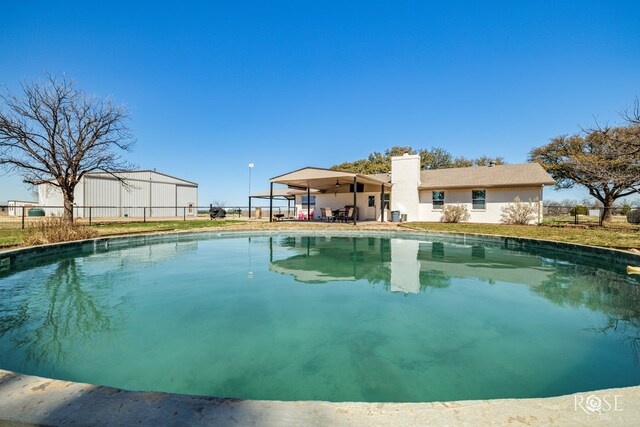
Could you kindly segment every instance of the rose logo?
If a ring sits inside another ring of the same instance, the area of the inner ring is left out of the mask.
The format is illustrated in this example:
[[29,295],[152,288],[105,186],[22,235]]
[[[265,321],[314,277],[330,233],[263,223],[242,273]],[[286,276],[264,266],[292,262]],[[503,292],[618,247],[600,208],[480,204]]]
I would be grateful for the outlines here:
[[595,395],[591,395],[587,397],[585,404],[585,409],[593,413],[594,412],[600,412],[602,408],[602,400],[596,396]]

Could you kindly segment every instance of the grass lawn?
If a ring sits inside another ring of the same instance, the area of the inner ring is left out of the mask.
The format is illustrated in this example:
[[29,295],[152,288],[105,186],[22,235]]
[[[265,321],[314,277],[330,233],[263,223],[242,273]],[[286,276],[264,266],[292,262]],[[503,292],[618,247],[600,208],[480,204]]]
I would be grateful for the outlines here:
[[545,226],[523,226],[492,224],[416,223],[408,223],[401,226],[405,228],[426,231],[487,234],[550,240],[572,243],[624,249],[640,249],[640,228],[635,227],[619,228],[596,227],[590,228],[557,227]]
[[0,228],[0,248],[4,247],[8,247],[17,246],[21,244],[24,234],[25,234],[23,230],[15,228],[3,229],[5,228]]
[[[400,228],[424,231],[484,234],[531,238],[624,249],[640,249],[640,226],[583,228],[542,226],[513,226],[493,224],[416,223],[397,224],[393,223],[377,224],[367,223],[361,224],[357,228],[376,230],[391,230]],[[350,229],[354,226],[348,224],[330,224],[314,222],[307,223],[285,222],[272,223],[253,221],[225,220],[199,220],[181,221],[170,221],[98,224],[90,226],[103,236],[184,230],[231,229],[255,230],[300,228],[305,229]],[[7,247],[20,246],[27,231],[14,227],[0,228],[0,248]]]

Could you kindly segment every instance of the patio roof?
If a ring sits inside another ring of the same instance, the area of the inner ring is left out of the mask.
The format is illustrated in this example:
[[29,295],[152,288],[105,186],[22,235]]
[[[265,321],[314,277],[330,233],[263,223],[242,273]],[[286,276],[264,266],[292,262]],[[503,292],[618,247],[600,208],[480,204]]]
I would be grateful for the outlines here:
[[[296,195],[307,194],[306,190],[295,189],[287,188],[273,188],[273,198],[282,198],[287,199],[294,200]],[[251,198],[255,198],[270,199],[270,190],[260,192],[256,193],[250,195]],[[319,190],[310,190],[311,194],[316,194],[320,192]]]
[[337,181],[340,184],[351,184],[356,179],[358,183],[368,184],[383,185],[390,187],[390,183],[373,176],[313,167],[305,167],[282,175],[271,178],[271,183],[277,183],[300,189],[305,188],[311,188],[319,190],[326,190],[334,187]]

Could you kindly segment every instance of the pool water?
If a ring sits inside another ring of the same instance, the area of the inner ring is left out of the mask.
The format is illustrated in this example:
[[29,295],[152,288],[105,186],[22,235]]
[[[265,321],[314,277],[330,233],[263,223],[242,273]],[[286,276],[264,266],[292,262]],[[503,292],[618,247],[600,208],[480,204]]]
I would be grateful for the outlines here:
[[0,367],[28,374],[130,389],[253,399],[410,402],[513,397],[541,397],[596,389],[640,384],[640,283],[617,266],[588,256],[537,249],[506,250],[496,243],[449,240],[438,237],[395,238],[286,235],[218,237],[212,235],[168,237],[146,244],[130,243],[66,253],[54,259],[44,259],[29,268],[0,272]]

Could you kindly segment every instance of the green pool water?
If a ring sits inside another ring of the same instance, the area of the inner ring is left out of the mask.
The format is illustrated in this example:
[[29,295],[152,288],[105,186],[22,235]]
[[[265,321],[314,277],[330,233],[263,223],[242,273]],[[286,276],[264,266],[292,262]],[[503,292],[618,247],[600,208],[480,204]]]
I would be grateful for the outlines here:
[[574,253],[537,249],[505,250],[498,244],[437,238],[317,237],[301,235],[220,237],[213,235],[167,237],[143,244],[123,243],[44,258],[28,268],[0,272],[0,368],[41,376],[131,389],[253,399],[406,402],[513,397],[543,397],[580,391],[640,384],[640,284],[612,263]]

